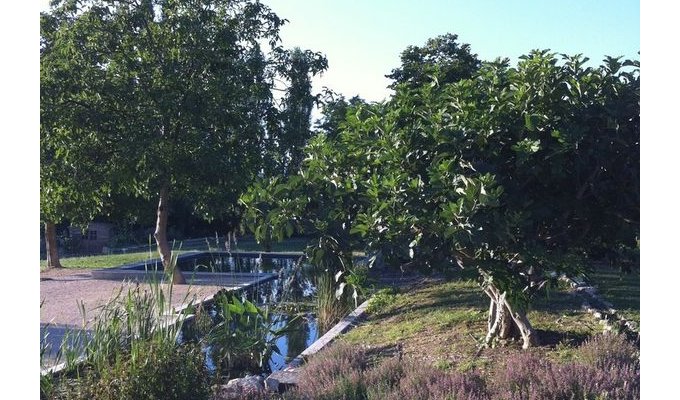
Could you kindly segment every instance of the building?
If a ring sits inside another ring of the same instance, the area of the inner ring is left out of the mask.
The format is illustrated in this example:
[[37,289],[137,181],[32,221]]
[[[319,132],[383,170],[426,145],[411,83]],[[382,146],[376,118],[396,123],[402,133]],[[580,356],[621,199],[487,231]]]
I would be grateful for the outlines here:
[[103,253],[108,245],[112,235],[113,224],[106,222],[91,222],[84,231],[80,227],[69,226],[69,235],[74,242],[78,243],[79,251],[86,254],[99,254]]

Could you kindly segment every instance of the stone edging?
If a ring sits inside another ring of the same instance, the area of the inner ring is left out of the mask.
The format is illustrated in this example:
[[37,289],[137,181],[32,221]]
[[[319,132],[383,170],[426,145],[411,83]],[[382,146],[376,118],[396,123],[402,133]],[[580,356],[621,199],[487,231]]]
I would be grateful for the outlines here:
[[264,381],[266,389],[275,392],[279,392],[289,386],[294,386],[297,382],[297,377],[299,369],[308,357],[318,352],[333,341],[341,334],[346,332],[356,325],[357,320],[364,315],[371,299],[365,301],[316,341],[290,362],[286,368],[272,373]]
[[634,340],[639,341],[639,328],[634,321],[629,321],[624,318],[614,309],[612,304],[602,299],[597,292],[597,289],[593,286],[586,284],[585,281],[567,277],[563,275],[559,279],[568,283],[574,292],[581,296],[584,301],[582,305],[582,309],[591,314],[602,324],[604,332],[622,332]]

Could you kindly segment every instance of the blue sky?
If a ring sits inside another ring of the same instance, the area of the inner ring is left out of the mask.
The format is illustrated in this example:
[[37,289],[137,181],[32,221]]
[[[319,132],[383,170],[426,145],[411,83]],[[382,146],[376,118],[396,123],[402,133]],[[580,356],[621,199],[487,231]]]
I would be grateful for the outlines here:
[[389,95],[387,74],[399,64],[399,54],[409,45],[423,45],[427,39],[448,32],[458,34],[460,43],[470,43],[472,51],[484,60],[492,60],[498,57],[508,57],[514,62],[519,56],[537,48],[572,54],[582,53],[597,64],[606,55],[639,58],[640,42],[640,1],[622,0],[581,0],[559,1],[533,0],[513,1],[467,0],[425,0],[421,1],[385,0],[304,1],[300,0],[261,0],[280,16],[291,21],[282,28],[281,35],[285,47],[297,46],[325,53],[329,61],[329,69],[315,84],[315,89],[327,86],[347,96],[358,94],[368,100],[379,101]]
[[[391,93],[386,87],[390,81],[383,76],[399,65],[399,55],[408,45],[423,45],[428,38],[447,33],[458,33],[460,42],[470,44],[473,52],[485,61],[506,56],[515,62],[518,56],[537,48],[572,54],[583,53],[596,64],[606,55],[637,58],[640,47],[640,4],[638,0],[579,0],[561,1],[539,0],[506,1],[476,0],[344,0],[340,1],[282,0],[261,0],[281,17],[290,21],[280,30],[284,48],[297,46],[327,54],[329,69],[313,82],[316,92],[326,86],[349,97],[357,94],[369,101],[381,101]],[[41,9],[47,9],[48,0],[40,0]]]

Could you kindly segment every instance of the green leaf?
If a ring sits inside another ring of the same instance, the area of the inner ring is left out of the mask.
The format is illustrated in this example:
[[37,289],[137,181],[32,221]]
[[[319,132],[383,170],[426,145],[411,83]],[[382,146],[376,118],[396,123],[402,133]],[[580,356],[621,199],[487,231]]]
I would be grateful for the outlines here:
[[527,113],[525,113],[524,116],[525,121],[525,125],[526,129],[530,131],[534,131],[535,129],[535,128],[532,122],[531,115]]
[[244,304],[245,311],[246,313],[255,314],[260,314],[260,311],[258,307],[250,301],[246,300],[243,304]]

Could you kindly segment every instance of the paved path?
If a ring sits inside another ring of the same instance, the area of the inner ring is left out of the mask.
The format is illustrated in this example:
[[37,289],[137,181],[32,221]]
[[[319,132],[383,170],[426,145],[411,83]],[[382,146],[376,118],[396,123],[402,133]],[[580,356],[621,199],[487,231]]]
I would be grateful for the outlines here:
[[[79,305],[82,301],[85,307],[85,314],[86,323],[90,321],[97,315],[98,307],[102,306],[119,293],[126,294],[128,289],[133,289],[136,285],[140,285],[140,290],[151,290],[150,284],[146,283],[127,282],[93,279],[88,273],[78,273],[78,274],[52,278],[41,279],[40,286],[40,298],[41,302],[40,317],[41,325],[46,323],[82,327],[83,319]],[[226,286],[202,285],[173,285],[171,306],[178,310],[184,303],[201,301],[213,295]],[[170,290],[167,284],[161,284],[166,297]]]
[[[53,357],[60,346],[66,332],[79,330],[83,328],[87,329],[99,312],[100,307],[108,303],[118,294],[122,296],[138,285],[141,291],[152,290],[151,285],[145,282],[123,281],[94,279],[88,270],[59,271],[41,273],[40,292],[40,311],[41,341],[45,337],[48,347],[45,366],[54,365]],[[173,285],[171,300],[169,298],[170,288],[168,284],[161,284],[162,291],[168,299],[171,309],[178,310],[189,303],[197,303],[210,298],[223,289],[231,290],[240,288],[244,286],[244,282],[240,281],[227,282],[226,278],[221,278],[212,285],[202,281],[200,285]],[[81,309],[81,303],[85,311],[84,318]]]

